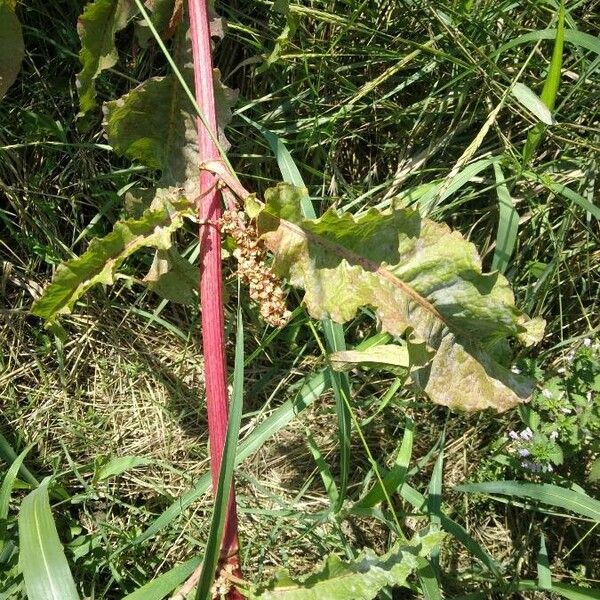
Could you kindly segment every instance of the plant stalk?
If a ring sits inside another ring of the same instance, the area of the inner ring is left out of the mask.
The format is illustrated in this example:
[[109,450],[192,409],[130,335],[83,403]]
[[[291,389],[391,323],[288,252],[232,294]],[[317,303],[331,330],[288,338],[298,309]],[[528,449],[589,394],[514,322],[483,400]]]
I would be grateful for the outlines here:
[[[218,188],[216,175],[203,168],[200,172],[200,193],[197,203],[197,207],[200,224],[200,288],[202,339],[204,358],[204,368],[213,490],[217,488],[228,422],[228,402],[225,349],[222,277],[221,262],[221,237],[219,221],[221,214],[221,194]],[[214,142],[217,130],[209,24],[207,0],[188,0],[193,57],[196,101],[203,112],[213,135],[197,118],[198,144],[201,162],[220,159],[219,151]],[[234,488],[230,492],[221,548],[220,567],[226,567],[238,578],[241,574],[239,569],[237,518]],[[226,597],[232,600],[242,599],[241,595],[233,588]]]

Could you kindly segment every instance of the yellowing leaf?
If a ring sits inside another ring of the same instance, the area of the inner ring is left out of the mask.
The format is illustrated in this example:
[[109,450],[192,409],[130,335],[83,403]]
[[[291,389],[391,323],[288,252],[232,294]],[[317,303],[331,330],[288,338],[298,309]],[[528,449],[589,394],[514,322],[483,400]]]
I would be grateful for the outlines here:
[[[105,104],[105,128],[109,141],[117,153],[162,171],[162,185],[184,187],[190,196],[199,179],[199,159],[195,109],[175,75],[150,78],[120,98]],[[214,73],[215,98],[220,142],[222,146],[228,147],[222,130],[231,119],[231,108],[237,97],[237,93],[223,85],[220,80],[220,72],[215,68]],[[174,58],[189,86],[193,89],[193,72],[191,68],[191,51],[188,36],[179,31],[174,44]]]
[[14,83],[21,67],[21,63],[24,53],[24,44],[22,34],[21,25],[17,17],[14,12],[14,4],[5,0],[0,0],[0,99],[4,96],[9,87]]
[[59,265],[52,281],[32,307],[32,314],[53,321],[57,315],[70,312],[76,302],[88,289],[97,284],[112,284],[117,270],[126,258],[142,247],[151,247],[166,250],[171,247],[171,233],[182,226],[184,217],[194,217],[194,209],[186,199],[177,199],[172,202],[165,199],[162,206],[148,209],[140,219],[133,219],[117,222],[112,232],[103,238],[93,240],[84,255]]
[[84,114],[96,105],[96,99],[95,80],[101,72],[114,66],[118,59],[118,53],[114,42],[116,33],[125,27],[130,19],[137,11],[134,0],[95,0],[86,6],[78,21],[77,28],[81,42],[81,48],[79,56],[83,68],[77,77],[77,83],[79,90],[81,114]]
[[528,398],[533,388],[531,381],[510,371],[505,365],[509,338],[527,337],[531,322],[514,304],[514,298],[506,279],[498,273],[483,274],[475,247],[445,225],[423,218],[411,208],[382,212],[372,209],[358,218],[330,210],[317,220],[304,219],[299,206],[304,190],[282,184],[265,193],[266,204],[257,215],[258,230],[274,257],[273,267],[276,273],[289,279],[290,283],[305,290],[304,303],[312,317],[320,319],[329,317],[340,324],[352,319],[362,306],[373,308],[383,330],[395,335],[406,334],[409,350],[413,344],[425,343],[434,356],[427,365],[412,369],[412,378],[436,403],[463,410],[474,410],[492,407],[501,412]]
[[110,143],[116,152],[151,167],[162,171],[162,182],[166,185],[184,185],[188,179],[197,179],[199,175],[199,165],[196,127],[192,112],[191,104],[176,77],[172,75],[150,78],[121,98],[105,103],[105,128]]

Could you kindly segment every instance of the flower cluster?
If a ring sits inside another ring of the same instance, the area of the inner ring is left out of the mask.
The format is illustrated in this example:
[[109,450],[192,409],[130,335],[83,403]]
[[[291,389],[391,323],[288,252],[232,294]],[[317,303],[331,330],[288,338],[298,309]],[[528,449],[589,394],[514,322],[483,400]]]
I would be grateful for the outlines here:
[[521,467],[533,473],[550,473],[554,471],[554,464],[562,464],[562,453],[559,447],[555,443],[558,437],[558,431],[553,431],[547,436],[542,433],[532,431],[531,427],[527,427],[518,433],[512,430],[508,432],[508,437],[513,441],[512,448],[517,457],[519,458]]
[[221,221],[222,230],[233,238],[237,247],[233,253],[238,262],[238,273],[242,280],[248,285],[250,297],[258,304],[261,316],[270,325],[276,327],[283,327],[292,315],[286,306],[285,295],[280,280],[265,263],[266,250],[258,235],[254,224],[248,223],[244,212],[228,210],[223,213]]

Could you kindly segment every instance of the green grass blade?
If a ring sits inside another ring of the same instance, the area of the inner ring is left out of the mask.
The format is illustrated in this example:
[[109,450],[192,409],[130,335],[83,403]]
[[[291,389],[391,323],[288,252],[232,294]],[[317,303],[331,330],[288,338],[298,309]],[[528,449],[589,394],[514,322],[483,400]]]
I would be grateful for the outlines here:
[[[18,457],[16,452],[6,438],[0,433],[0,456],[7,464],[12,465]],[[35,487],[39,485],[38,479],[28,470],[26,466],[21,465],[19,471],[25,481]]]
[[401,446],[393,468],[390,471],[383,479],[384,488],[378,483],[366,494],[354,504],[353,509],[362,509],[371,508],[381,502],[385,501],[386,495],[390,496],[398,491],[404,483],[411,457],[414,437],[414,422],[409,418],[407,418]]
[[[548,72],[541,95],[541,100],[551,112],[554,108],[560,83],[563,55],[565,24],[565,11],[564,2],[561,1],[559,11],[557,32],[550,64]],[[538,124],[529,132],[523,153],[524,164],[528,164],[537,148],[542,140],[545,129],[544,125]]]
[[419,210],[425,215],[431,212],[439,205],[452,195],[458,191],[482,171],[488,168],[488,166],[500,160],[500,156],[495,156],[474,161],[468,165],[458,173],[452,177],[450,181],[442,180],[434,184],[418,199]]
[[14,483],[25,458],[34,444],[29,444],[13,462],[6,474],[0,488],[0,555],[4,547],[6,541],[6,520],[8,515],[10,500]]
[[149,465],[154,463],[154,461],[146,457],[134,456],[123,456],[119,457],[115,457],[99,467],[95,473],[92,481],[95,483],[114,477],[118,476],[128,470],[143,466]]
[[[553,583],[551,590],[553,594],[560,596],[569,600],[600,600],[600,590],[596,588],[586,588],[569,584],[559,583]],[[518,582],[517,587],[519,591],[546,591],[539,588],[538,583],[532,580],[525,580]]]
[[309,430],[306,431],[307,442],[316,464],[332,507],[333,510],[337,506],[339,498],[339,493],[330,469],[323,457],[321,451]]
[[[340,510],[346,496],[349,478],[350,467],[351,433],[351,417],[347,408],[347,404],[351,397],[349,378],[347,374],[336,372],[328,367],[335,399],[338,424],[338,438],[340,449],[340,478],[338,494],[338,501],[335,508],[336,511]],[[329,319],[323,319],[321,323],[323,328],[328,352],[337,352],[346,350],[343,327]]]
[[19,567],[22,572],[29,600],[78,600],[79,596],[62,547],[51,512],[48,493],[49,478],[45,478],[39,487],[26,496],[21,505],[18,518],[20,551],[19,552]]
[[569,600],[600,600],[600,589],[594,588],[585,588],[583,587],[560,583],[556,583],[552,585],[552,592]]
[[600,523],[600,501],[580,492],[550,484],[540,484],[517,481],[496,481],[481,483],[458,485],[455,490],[470,493],[480,493],[488,495],[498,494],[506,496],[522,498],[565,509],[594,520]]
[[503,273],[506,271],[516,243],[518,230],[519,216],[515,208],[512,198],[508,189],[502,169],[498,163],[493,164],[496,182],[496,192],[498,197],[499,209],[499,220],[494,254],[492,262],[492,270],[498,270]]
[[[442,434],[441,448],[433,470],[429,485],[427,500],[427,505],[429,514],[430,522],[438,527],[441,526],[441,516],[440,518],[442,499],[443,469],[444,461],[444,454],[443,443],[444,434]],[[433,548],[431,552],[431,565],[435,573],[439,576],[439,546]]]
[[542,532],[540,540],[540,548],[537,559],[538,586],[542,589],[552,589],[552,581],[549,560],[544,535]]
[[175,567],[163,574],[157,577],[123,598],[122,600],[161,600],[188,579],[201,562],[201,558],[195,558]]
[[442,600],[442,594],[435,569],[432,566],[425,558],[420,558],[418,562],[419,566],[417,574],[423,595],[424,600]]
[[282,140],[276,135],[268,129],[264,127],[260,124],[250,119],[241,113],[238,116],[258,130],[267,142],[275,157],[283,180],[299,187],[303,187],[305,185],[302,177],[290,153]]
[[234,362],[233,385],[229,414],[229,419],[215,499],[210,529],[203,560],[202,570],[196,593],[196,600],[204,600],[211,597],[210,591],[220,559],[220,551],[228,508],[229,497],[232,488],[237,446],[243,409],[244,359],[244,334],[241,307],[238,307],[237,322],[236,345]]
[[[547,29],[530,32],[517,37],[503,45],[491,55],[495,58],[507,50],[519,45],[531,42],[537,42],[541,40],[554,40],[558,35],[557,29]],[[565,29],[564,34],[564,40],[572,44],[600,55],[600,39],[596,36],[572,29]]]
[[555,194],[563,197],[588,212],[597,219],[600,219],[600,206],[593,204],[584,197],[568,187],[566,185],[555,182],[549,174],[545,174],[540,177],[536,176],[534,173],[526,171],[523,175],[531,180],[540,182],[551,191]]
[[519,82],[514,84],[511,92],[517,101],[541,122],[547,125],[555,124],[551,111],[537,94],[526,85]]

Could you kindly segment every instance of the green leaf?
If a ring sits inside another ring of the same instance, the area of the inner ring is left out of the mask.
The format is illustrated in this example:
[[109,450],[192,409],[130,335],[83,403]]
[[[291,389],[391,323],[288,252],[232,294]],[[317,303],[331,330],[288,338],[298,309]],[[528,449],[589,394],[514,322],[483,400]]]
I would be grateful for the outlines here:
[[354,504],[353,509],[363,509],[372,507],[386,499],[386,495],[390,496],[396,493],[403,485],[405,481],[412,452],[414,436],[414,422],[407,416],[404,434],[400,449],[393,468],[389,471],[383,479],[383,489],[381,484],[377,482],[372,489]]
[[[145,165],[162,171],[162,182],[166,185],[182,186],[190,178],[197,179],[199,160],[198,156],[196,127],[191,104],[174,74],[168,76],[151,78],[122,97],[105,104],[105,129],[110,143],[117,153],[139,161]],[[184,73],[189,76],[189,69]]]
[[492,269],[497,269],[503,273],[506,271],[516,243],[518,230],[519,216],[515,208],[514,203],[509,191],[500,164],[494,163],[494,170],[496,181],[496,192],[498,197],[499,209],[499,220],[496,241],[496,245],[492,262]]
[[550,110],[539,96],[538,96],[527,86],[519,82],[515,83],[511,91],[513,96],[529,111],[543,123],[550,125],[555,124],[555,121]]
[[8,516],[10,500],[14,484],[20,469],[26,456],[34,444],[30,444],[27,448],[26,447],[13,462],[5,475],[0,488],[0,555],[3,549],[6,539],[6,521]]
[[395,335],[406,335],[408,346],[425,343],[435,355],[428,365],[411,370],[413,379],[436,403],[463,410],[491,408],[505,410],[528,398],[533,388],[532,381],[511,372],[502,362],[508,363],[508,339],[515,336],[528,343],[528,336],[537,337],[538,322],[530,320],[517,309],[507,280],[499,273],[483,274],[475,247],[446,226],[421,217],[414,209],[401,209],[382,212],[372,209],[358,218],[330,210],[317,220],[303,218],[300,208],[303,189],[282,184],[265,192],[266,204],[257,217],[258,230],[274,257],[273,268],[277,274],[288,277],[291,284],[305,289],[304,302],[311,316],[318,319],[329,317],[340,324],[352,319],[362,306],[373,307],[383,330]]
[[77,24],[77,28],[81,43],[79,58],[82,65],[82,69],[77,77],[80,101],[80,114],[84,114],[96,106],[95,80],[102,71],[111,68],[117,63],[118,53],[115,44],[115,34],[126,26],[132,16],[137,12],[133,0],[96,0],[87,4]]
[[[550,591],[554,594],[567,599],[568,600],[600,600],[600,590],[596,588],[588,588],[562,583],[553,583]],[[540,588],[537,582],[530,580],[522,580],[518,582],[517,587],[519,591],[544,591],[546,588]]]
[[[561,2],[559,9],[557,33],[554,46],[550,65],[541,95],[541,99],[551,112],[554,108],[556,99],[560,83],[564,42],[565,22],[565,11],[564,2]],[[539,123],[529,132],[523,153],[525,163],[529,162],[542,139],[545,128],[543,124]]]
[[190,575],[194,572],[201,562],[201,558],[194,558],[169,570],[121,599],[123,600],[160,600],[171,593],[177,587],[187,580]]
[[51,321],[61,314],[70,312],[78,299],[91,287],[100,283],[109,285],[113,283],[116,271],[126,258],[142,247],[151,247],[166,250],[171,246],[171,233],[182,226],[184,217],[194,217],[194,210],[186,199],[178,198],[169,201],[169,191],[163,190],[164,194],[157,196],[156,206],[144,212],[142,218],[122,221],[116,223],[112,232],[103,238],[93,240],[84,255],[59,265],[52,281],[32,307],[33,314]]
[[119,475],[128,470],[141,466],[152,464],[154,461],[146,457],[132,456],[123,456],[119,457],[115,457],[99,467],[96,471],[93,478],[94,482],[99,482]]
[[[484,565],[490,570],[498,580],[502,580],[503,577],[499,566],[496,562],[479,543],[474,540],[460,524],[453,520],[440,510],[437,514],[439,516],[442,527],[445,531],[451,535],[465,547],[471,555],[478,559]],[[432,506],[429,506],[426,498],[419,492],[405,482],[399,490],[400,496],[418,511],[425,515]]]
[[194,266],[172,248],[168,250],[158,250],[150,269],[143,281],[148,284],[149,289],[166,299],[181,304],[194,304],[199,283],[199,276],[198,267]]
[[334,370],[339,371],[349,371],[357,366],[374,367],[408,368],[411,364],[409,351],[407,346],[402,346],[394,344],[382,344],[362,351],[350,350],[335,352],[329,355],[330,362]]
[[565,598],[568,600],[600,600],[600,589],[596,588],[585,588],[583,587],[560,583],[553,583],[552,588],[552,592]]
[[24,45],[21,26],[19,20],[15,14],[13,3],[6,0],[0,0],[0,99],[5,95],[8,89],[14,82],[20,70],[22,61],[24,54]]
[[459,491],[472,493],[495,494],[525,498],[543,503],[548,505],[566,509],[600,523],[600,501],[593,498],[581,492],[550,484],[540,484],[517,481],[495,481],[482,483],[459,485],[455,489]]
[[549,559],[546,547],[545,538],[544,534],[542,532],[540,539],[540,548],[537,559],[538,584],[539,588],[550,590],[552,587],[552,582]]
[[[506,43],[493,53],[492,57],[497,57],[502,53],[511,48],[525,43],[556,39],[558,35],[557,29],[545,29],[543,30],[533,31],[513,39]],[[564,40],[572,44],[600,55],[600,39],[596,36],[576,30],[570,29],[565,29],[564,34]]]
[[353,562],[345,562],[334,555],[329,555],[320,571],[300,579],[292,579],[286,571],[279,572],[275,580],[262,590],[250,591],[248,597],[252,600],[372,600],[384,587],[404,586],[410,574],[420,566],[419,558],[428,555],[433,547],[443,539],[444,534],[440,532],[430,532],[421,537],[417,536],[407,545],[396,547],[380,558],[370,550],[364,550]]
[[39,487],[26,496],[21,505],[18,518],[19,530],[19,567],[23,575],[28,600],[77,600],[79,597],[58,535],[49,504],[48,489],[50,478],[46,478]]

